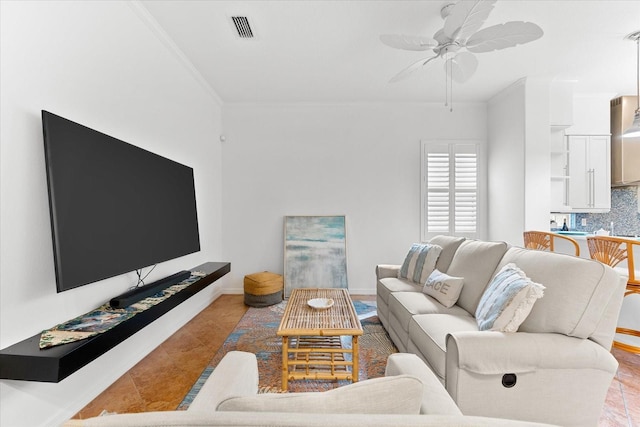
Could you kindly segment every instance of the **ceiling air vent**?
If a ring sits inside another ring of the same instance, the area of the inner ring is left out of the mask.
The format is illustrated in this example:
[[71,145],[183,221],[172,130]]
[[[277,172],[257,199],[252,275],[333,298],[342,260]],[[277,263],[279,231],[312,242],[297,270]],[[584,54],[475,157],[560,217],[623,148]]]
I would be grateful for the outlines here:
[[231,16],[232,20],[235,26],[238,36],[245,39],[254,38],[254,35],[249,23],[248,18],[243,16]]

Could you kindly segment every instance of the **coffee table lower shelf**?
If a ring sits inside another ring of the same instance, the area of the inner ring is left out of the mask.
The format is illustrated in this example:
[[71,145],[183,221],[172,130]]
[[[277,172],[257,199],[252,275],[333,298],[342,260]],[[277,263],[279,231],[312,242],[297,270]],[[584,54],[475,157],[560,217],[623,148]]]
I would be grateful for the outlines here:
[[322,380],[345,380],[358,382],[358,336],[352,336],[352,348],[345,348],[342,343],[341,336],[283,336],[283,359],[282,363],[283,369],[283,381],[282,386],[283,390],[287,390],[287,384],[289,380],[309,379]]

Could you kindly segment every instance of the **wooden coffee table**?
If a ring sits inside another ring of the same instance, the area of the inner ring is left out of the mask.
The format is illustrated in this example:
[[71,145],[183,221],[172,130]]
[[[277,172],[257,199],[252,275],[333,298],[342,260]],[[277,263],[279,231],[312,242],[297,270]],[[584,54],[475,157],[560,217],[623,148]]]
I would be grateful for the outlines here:
[[[358,362],[359,354],[358,337],[364,333],[348,291],[343,289],[299,288],[292,291],[276,335],[282,336],[282,390],[288,390],[288,380],[307,379],[358,381]],[[306,302],[314,298],[330,298],[334,300],[334,305],[327,309],[313,309]],[[352,343],[351,348],[345,348],[342,344],[341,336],[350,336]],[[350,358],[344,357],[350,353]]]

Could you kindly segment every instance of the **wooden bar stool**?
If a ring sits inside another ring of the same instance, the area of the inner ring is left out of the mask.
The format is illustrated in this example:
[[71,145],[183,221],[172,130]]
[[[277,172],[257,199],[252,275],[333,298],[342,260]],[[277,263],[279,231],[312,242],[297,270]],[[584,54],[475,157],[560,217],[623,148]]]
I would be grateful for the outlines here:
[[575,250],[575,256],[580,256],[580,249],[577,241],[574,239],[567,236],[551,232],[535,231],[525,231],[523,234],[525,248],[530,249],[555,252],[555,239],[561,239],[570,242],[573,246]]
[[[634,294],[640,294],[640,278],[636,277],[636,272],[634,264],[634,247],[640,251],[640,241],[616,237],[600,236],[591,236],[586,238],[591,258],[597,260],[614,268],[621,262],[627,260],[627,272],[622,271],[621,273],[628,276],[625,297]],[[640,347],[634,345],[623,343],[615,340],[612,346],[634,353],[640,354]],[[640,337],[640,331],[628,328],[616,327],[616,333]]]

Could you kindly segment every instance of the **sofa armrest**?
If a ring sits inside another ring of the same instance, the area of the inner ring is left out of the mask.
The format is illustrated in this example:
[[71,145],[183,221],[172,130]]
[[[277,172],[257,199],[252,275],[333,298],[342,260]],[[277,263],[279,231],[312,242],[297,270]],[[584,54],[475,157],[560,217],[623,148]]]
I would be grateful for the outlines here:
[[467,331],[448,334],[446,342],[445,384],[448,392],[465,415],[523,419],[566,426],[593,426],[597,425],[606,396],[618,364],[614,357],[602,346],[591,340],[550,333],[506,333],[486,331]]
[[385,372],[385,376],[410,375],[419,379],[423,385],[423,396],[420,409],[420,414],[455,415],[463,415],[440,381],[427,365],[415,354],[405,353],[395,353],[388,356]]
[[479,374],[493,374],[533,372],[540,369],[595,369],[615,374],[618,364],[615,358],[604,348],[591,340],[572,337],[560,334],[542,333],[507,333],[492,331],[464,331],[448,334],[446,342],[447,350],[447,380],[449,376],[449,368],[460,369]]
[[376,266],[376,278],[379,280],[383,278],[398,277],[398,273],[401,267],[400,265],[380,264]]
[[253,395],[257,394],[258,390],[259,375],[257,361],[255,354],[247,352],[237,351],[230,351],[225,355],[205,382],[189,407],[187,411],[214,412],[221,402],[231,397]]

